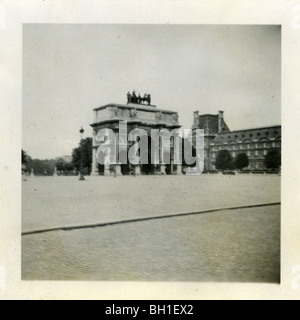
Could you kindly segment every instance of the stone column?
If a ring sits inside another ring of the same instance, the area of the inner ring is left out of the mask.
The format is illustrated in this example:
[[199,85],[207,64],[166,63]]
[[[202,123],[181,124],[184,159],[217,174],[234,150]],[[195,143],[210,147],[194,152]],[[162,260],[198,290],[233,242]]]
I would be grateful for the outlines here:
[[151,162],[153,156],[154,163],[153,163],[155,170],[154,168],[154,173],[155,175],[159,175],[160,173],[160,146],[155,144],[155,143],[153,140],[152,143],[151,147],[155,149],[151,150]]
[[176,176],[177,175],[182,175],[182,165],[181,164],[177,164]]
[[140,165],[135,165],[135,173],[133,174],[137,175],[141,175]]
[[166,174],[166,166],[163,162],[164,158],[163,160],[163,151],[164,151],[162,147],[162,142],[160,138],[159,140],[159,144],[160,142],[159,147],[159,172],[160,176],[162,174]]
[[129,161],[128,159],[128,161],[129,175],[132,175],[133,167],[131,163]]
[[92,148],[92,169],[91,176],[97,176],[99,175],[98,168],[98,163],[96,157],[97,148]]
[[117,176],[121,176],[122,175],[121,170],[121,164],[118,162],[115,166],[115,175]]
[[115,132],[116,138],[116,163],[114,167],[115,172],[115,176],[119,176],[122,175],[121,170],[121,166],[119,156],[119,132],[117,131]]
[[104,164],[104,176],[110,176],[111,174],[110,169],[110,165],[108,164]]

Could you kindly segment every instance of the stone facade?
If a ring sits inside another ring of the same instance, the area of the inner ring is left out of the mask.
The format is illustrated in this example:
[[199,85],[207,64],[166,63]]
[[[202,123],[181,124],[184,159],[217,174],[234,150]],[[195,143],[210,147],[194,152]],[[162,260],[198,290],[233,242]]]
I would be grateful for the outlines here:
[[206,171],[215,170],[215,160],[219,151],[222,150],[227,150],[230,152],[233,159],[240,153],[246,153],[249,159],[249,165],[247,169],[252,171],[265,169],[264,164],[264,160],[269,150],[281,150],[281,125],[260,128],[230,131],[224,119],[224,115],[223,111],[219,111],[219,114],[215,115],[208,114],[200,116],[197,110],[194,114],[194,121],[192,129],[204,129],[204,141],[205,145],[204,150],[205,164],[204,168]]
[[[181,165],[174,166],[172,157],[173,153],[173,145],[174,141],[171,137],[171,148],[170,152],[171,156],[171,165],[165,165],[161,164],[161,160],[163,152],[160,145],[159,164],[153,165],[150,162],[151,156],[149,151],[149,164],[132,165],[131,163],[124,164],[119,161],[117,152],[117,165],[98,165],[96,157],[96,151],[100,144],[100,143],[95,140],[97,133],[100,129],[112,129],[115,133],[117,137],[117,143],[119,143],[119,121],[127,121],[127,129],[128,133],[132,130],[136,128],[142,129],[146,131],[149,138],[151,134],[151,129],[167,129],[170,131],[181,127],[178,122],[178,113],[170,110],[159,109],[153,105],[144,105],[131,103],[122,104],[111,103],[94,109],[94,120],[91,125],[93,129],[93,165],[92,174],[96,175],[145,174],[181,174]],[[127,137],[121,137],[120,140],[122,144],[127,146],[127,151],[136,142],[128,142]],[[151,144],[151,137],[150,139],[149,144]]]

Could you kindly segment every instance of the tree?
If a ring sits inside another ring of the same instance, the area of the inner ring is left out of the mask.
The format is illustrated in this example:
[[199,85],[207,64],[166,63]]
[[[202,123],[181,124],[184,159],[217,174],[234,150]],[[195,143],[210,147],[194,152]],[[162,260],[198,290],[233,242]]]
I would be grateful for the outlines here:
[[66,166],[67,162],[62,158],[58,158],[56,161],[55,165],[58,171],[64,171],[66,170]]
[[70,162],[66,162],[65,167],[65,169],[68,173],[74,170],[74,167],[72,163]]
[[234,162],[234,164],[235,168],[241,170],[246,167],[248,167],[249,163],[249,161],[248,157],[245,153],[242,153],[238,154]]
[[280,151],[276,150],[270,150],[265,157],[264,164],[267,169],[271,169],[275,170],[280,168],[281,164],[281,155]]
[[233,167],[232,157],[231,156],[228,150],[220,150],[217,155],[215,164],[216,168],[216,169],[224,171],[222,170],[225,170],[232,169]]
[[79,171],[81,163],[81,156],[82,158],[82,166],[87,169],[89,174],[90,174],[92,165],[92,138],[88,137],[86,139],[82,139],[79,144],[78,148],[73,149],[72,156],[72,165]]
[[26,152],[22,149],[21,152],[21,162],[22,174],[25,174],[27,171],[27,165],[30,160],[31,160],[30,156],[28,156]]
[[22,164],[26,165],[28,163],[29,159],[29,157],[26,152],[22,149],[21,152],[21,158]]

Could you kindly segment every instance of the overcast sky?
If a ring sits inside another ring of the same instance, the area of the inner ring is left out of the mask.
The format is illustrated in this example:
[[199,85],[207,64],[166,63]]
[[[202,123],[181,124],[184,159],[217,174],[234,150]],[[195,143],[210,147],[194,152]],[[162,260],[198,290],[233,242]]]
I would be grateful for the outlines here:
[[223,110],[225,119],[230,129],[234,130],[281,124],[280,96],[281,52],[281,31],[279,26],[189,25],[130,25],[24,24],[23,29],[23,148],[31,157],[43,159],[71,154],[73,148],[77,146],[80,138],[79,130],[81,126],[85,129],[85,136],[92,136],[92,131],[89,125],[93,119],[93,108],[109,103],[127,103],[126,93],[134,89],[142,95],[150,92],[153,104],[160,108],[173,110],[179,112],[179,121],[183,128],[191,128],[193,120],[193,112],[217,114],[219,110]]

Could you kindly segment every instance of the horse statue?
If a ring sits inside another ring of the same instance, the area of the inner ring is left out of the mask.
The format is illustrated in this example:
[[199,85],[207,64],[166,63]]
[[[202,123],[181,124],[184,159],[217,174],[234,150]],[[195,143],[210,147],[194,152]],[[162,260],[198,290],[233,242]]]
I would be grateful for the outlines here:
[[131,102],[133,103],[137,103],[137,97],[135,91],[136,90],[133,90],[131,98]]
[[137,98],[137,103],[140,104],[142,103],[142,98],[140,94],[139,94]]
[[133,90],[132,95],[129,91],[127,94],[127,104],[132,103],[139,104],[143,104],[147,103],[149,106],[151,103],[151,95],[149,94],[144,94],[144,97],[141,97],[140,93],[137,97],[135,90]]
[[142,103],[147,102],[149,106],[151,103],[151,95],[149,94],[144,94],[144,96],[145,97],[141,98]]

